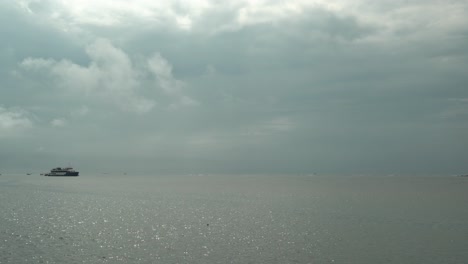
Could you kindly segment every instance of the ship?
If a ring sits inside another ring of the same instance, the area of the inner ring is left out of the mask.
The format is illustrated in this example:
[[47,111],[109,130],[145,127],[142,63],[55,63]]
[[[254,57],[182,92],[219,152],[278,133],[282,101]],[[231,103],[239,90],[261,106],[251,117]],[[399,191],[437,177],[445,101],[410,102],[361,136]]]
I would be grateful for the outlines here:
[[62,167],[58,167],[53,169],[48,173],[45,173],[44,176],[78,176],[79,174],[79,172],[74,170],[72,167],[68,167],[60,168]]

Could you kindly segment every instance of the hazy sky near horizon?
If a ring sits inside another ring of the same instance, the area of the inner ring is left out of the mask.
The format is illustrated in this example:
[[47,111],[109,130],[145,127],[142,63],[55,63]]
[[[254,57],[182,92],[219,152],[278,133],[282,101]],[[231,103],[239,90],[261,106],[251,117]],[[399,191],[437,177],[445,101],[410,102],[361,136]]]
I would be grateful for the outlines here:
[[257,173],[313,172],[322,173],[468,173],[468,0],[381,0],[214,1],[210,0],[176,1],[157,1],[19,0],[0,2],[0,170],[45,169],[70,163],[83,170],[122,171]]

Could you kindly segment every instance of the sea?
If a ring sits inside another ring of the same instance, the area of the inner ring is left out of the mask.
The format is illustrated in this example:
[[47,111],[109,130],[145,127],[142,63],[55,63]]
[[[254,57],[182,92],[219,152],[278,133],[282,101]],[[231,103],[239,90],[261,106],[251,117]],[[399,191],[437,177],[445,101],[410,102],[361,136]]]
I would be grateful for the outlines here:
[[270,263],[354,263],[358,264],[391,263],[468,263],[468,178],[451,176],[293,175],[137,175],[118,173],[81,173],[79,177],[47,177],[36,174],[4,174],[0,175],[0,263]]

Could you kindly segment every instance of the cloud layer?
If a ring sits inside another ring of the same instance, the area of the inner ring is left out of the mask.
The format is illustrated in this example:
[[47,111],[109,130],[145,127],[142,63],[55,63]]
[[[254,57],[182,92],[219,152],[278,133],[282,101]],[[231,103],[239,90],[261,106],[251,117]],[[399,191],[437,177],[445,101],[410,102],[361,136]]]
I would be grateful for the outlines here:
[[[19,65],[27,71],[40,71],[50,75],[58,88],[70,93],[75,96],[84,96],[90,100],[98,99],[99,103],[110,103],[123,110],[139,113],[148,113],[157,102],[153,99],[146,98],[138,94],[144,89],[161,89],[176,100],[173,104],[193,105],[198,102],[183,94],[183,82],[173,77],[171,65],[158,53],[147,60],[147,67],[138,68],[123,51],[115,47],[107,39],[99,39],[85,48],[90,60],[89,65],[83,66],[65,59],[58,61],[52,59],[34,58],[26,58]],[[144,75],[148,72],[153,73],[156,84],[144,78],[151,78]]]
[[[97,171],[102,167],[136,168],[151,171],[155,166],[165,172],[242,172],[307,173],[312,172],[345,173],[456,173],[468,169],[466,165],[468,117],[467,91],[468,45],[468,4],[464,1],[371,1],[367,0],[295,1],[172,1],[157,3],[145,1],[94,1],[23,0],[0,4],[0,80],[0,144],[0,154],[17,153],[15,160],[0,166],[21,167],[23,162],[39,168],[43,163],[75,161],[84,168]],[[61,146],[74,142],[66,153]],[[40,148],[41,157],[34,156]]]

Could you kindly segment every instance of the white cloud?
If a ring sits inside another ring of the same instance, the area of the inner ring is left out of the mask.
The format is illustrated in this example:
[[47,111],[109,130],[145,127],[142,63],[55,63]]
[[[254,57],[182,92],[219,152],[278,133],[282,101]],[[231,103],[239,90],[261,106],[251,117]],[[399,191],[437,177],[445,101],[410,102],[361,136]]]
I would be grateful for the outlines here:
[[[39,11],[31,7],[42,1],[22,0],[22,5],[32,19],[67,32],[66,35],[80,43],[86,42],[102,36],[124,43],[135,43],[134,37],[158,33],[180,36],[199,36],[222,34],[228,31],[236,31],[265,24],[269,28],[254,35],[245,50],[256,54],[291,44],[299,43],[312,54],[317,46],[331,40],[335,42],[355,42],[356,47],[369,44],[384,49],[395,51],[412,51],[413,47],[432,45],[441,48],[452,45],[451,39],[460,40],[468,22],[466,12],[468,5],[467,1],[443,1],[439,0],[427,1],[396,1],[384,0],[380,1],[360,0],[301,0],[283,1],[263,0],[257,1],[245,0],[220,2],[212,0],[190,1],[146,1],[142,0],[130,1],[89,1],[71,0],[67,1],[49,0],[47,6]],[[115,102],[134,112],[145,112],[151,110],[156,103],[130,98],[130,106],[120,102]],[[32,67],[38,67],[42,64],[51,64],[50,60],[30,62]],[[78,66],[74,71],[77,76],[84,74]],[[185,31],[179,35],[176,31]],[[279,41],[285,42],[278,46]]]
[[175,78],[172,73],[172,67],[167,60],[162,57],[159,53],[155,53],[148,61],[148,67],[150,71],[154,74],[157,81],[159,85],[163,90],[166,94],[176,99],[176,102],[170,105],[171,109],[177,108],[181,106],[191,106],[200,104],[195,100],[183,94],[183,88],[185,85],[185,83]]
[[7,109],[0,106],[0,136],[14,135],[15,133],[32,127],[32,122],[26,115],[25,111],[18,109]]
[[[112,27],[149,24],[161,28],[176,28],[182,30],[193,30],[205,32],[218,32],[228,30],[237,30],[244,27],[264,23],[276,23],[286,20],[295,20],[302,17],[314,16],[312,10],[321,10],[332,13],[338,17],[352,17],[363,23],[377,27],[381,30],[372,40],[377,41],[391,36],[402,37],[402,32],[416,32],[419,37],[425,34],[435,34],[439,31],[445,31],[449,28],[464,28],[468,20],[466,13],[467,2],[462,0],[446,1],[441,0],[427,1],[405,1],[383,0],[378,2],[369,0],[297,0],[285,1],[263,0],[254,1],[250,0],[223,1],[205,0],[178,1],[180,0],[158,1],[136,0],[132,1],[120,0],[103,0],[99,1],[85,0],[51,0],[44,2],[33,0],[20,0],[19,5],[30,14],[39,16],[66,31],[73,30],[84,30],[89,25]],[[408,34],[404,37],[413,38],[415,34]],[[43,8],[36,8],[41,4]],[[234,15],[222,15],[228,13]],[[215,17],[219,19],[212,20]]]
[[155,101],[143,97],[137,94],[140,87],[139,73],[133,66],[131,61],[127,55],[121,50],[113,46],[108,40],[103,39],[99,39],[87,47],[86,51],[92,62],[87,66],[82,66],[67,60],[55,61],[56,60],[37,58],[27,58],[20,64],[23,68],[31,70],[36,70],[40,69],[49,71],[52,75],[58,79],[59,85],[77,93],[92,97],[98,97],[103,101],[107,101],[126,111],[141,113],[149,112],[155,104]]
[[31,58],[26,58],[26,59],[22,61],[21,65],[27,68],[34,70],[43,70],[41,69],[52,67],[56,63],[54,60],[48,59],[39,58],[35,59]]
[[[199,102],[186,95],[183,90],[186,84],[173,76],[171,64],[157,52],[145,62],[147,63],[139,68],[134,65],[128,55],[123,51],[115,47],[107,39],[99,39],[85,49],[92,62],[85,67],[65,59],[58,61],[50,59],[36,58],[26,58],[19,65],[25,69],[32,71],[46,71],[54,77],[57,85],[77,94],[92,99],[98,98],[101,103],[110,103],[126,111],[138,113],[146,113],[152,110],[156,103],[152,98],[148,98],[138,94],[150,83],[156,81],[156,85],[150,88],[159,87],[173,101],[169,103],[169,109],[175,109],[185,106],[197,106]],[[88,111],[87,107],[72,112],[73,116],[86,115]],[[150,72],[154,78],[153,80],[146,80],[145,72]]]
[[192,20],[187,16],[179,16],[176,18],[176,22],[178,26],[182,29],[186,30],[190,30],[192,27]]
[[[272,22],[299,14],[308,6],[335,6],[324,1],[288,1],[284,3],[277,1],[252,1],[248,0],[236,1],[224,1],[220,3],[213,0],[202,0],[180,1],[176,0],[158,1],[136,0],[132,1],[120,0],[103,0],[99,1],[83,0],[49,0],[47,3],[35,0],[19,0],[18,5],[30,15],[39,17],[45,21],[49,21],[53,25],[63,31],[78,32],[90,25],[104,27],[116,27],[134,25],[150,24],[157,27],[166,28],[173,28],[183,30],[196,30],[212,32],[222,31],[226,29],[237,29],[245,26],[259,23]],[[200,22],[227,11],[237,15],[223,17],[223,21],[207,25]],[[201,27],[196,27],[199,23]]]
[[51,125],[54,127],[64,127],[67,123],[67,121],[63,118],[56,118],[51,121]]
[[174,1],[154,1],[138,0],[130,1],[122,0],[102,1],[80,0],[69,0],[65,1],[57,0],[48,0],[48,8],[39,10],[34,7],[38,5],[37,0],[20,0],[19,5],[30,14],[40,16],[56,22],[55,25],[66,31],[78,29],[83,26],[90,25],[107,27],[118,26],[122,26],[144,22],[149,22],[155,25],[171,24],[183,30],[190,29],[192,20],[200,15],[206,9],[211,5],[209,1],[201,0],[196,0],[184,2]]

